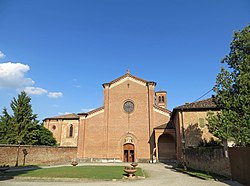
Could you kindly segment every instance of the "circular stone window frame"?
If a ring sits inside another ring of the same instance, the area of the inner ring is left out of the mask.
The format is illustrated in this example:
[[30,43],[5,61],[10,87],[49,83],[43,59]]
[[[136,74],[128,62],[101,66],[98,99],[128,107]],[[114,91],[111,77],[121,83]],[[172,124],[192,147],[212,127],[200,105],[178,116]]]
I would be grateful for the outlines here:
[[54,124],[52,127],[52,130],[56,130],[56,126]]
[[[123,107],[123,111],[128,114],[130,114],[134,112],[135,108],[135,104],[133,100],[127,99],[129,100],[125,100],[122,107]],[[127,102],[128,103],[132,103],[133,106],[132,111],[128,111],[126,107]]]

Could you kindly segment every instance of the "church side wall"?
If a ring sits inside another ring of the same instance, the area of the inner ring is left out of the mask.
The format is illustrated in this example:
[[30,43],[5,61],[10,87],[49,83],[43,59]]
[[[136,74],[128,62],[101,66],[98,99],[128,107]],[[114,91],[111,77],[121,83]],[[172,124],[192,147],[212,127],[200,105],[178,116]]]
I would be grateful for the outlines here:
[[59,121],[60,120],[55,119],[51,120],[49,119],[44,121],[44,126],[53,133],[54,138],[56,139],[57,143],[60,143],[61,141],[61,135],[62,129],[61,129],[62,127]]
[[190,147],[196,146],[204,139],[208,141],[215,137],[208,131],[207,123],[208,124],[207,119],[206,121],[207,115],[207,111],[184,111],[183,114],[184,123],[185,137],[186,147],[192,146]]
[[[79,120],[74,119],[70,120],[69,119],[65,120],[61,119],[56,119],[52,120],[47,120],[43,123],[45,123],[45,127],[50,130],[60,146],[77,146],[78,140],[78,134]],[[73,129],[73,132],[71,137],[69,134],[70,126],[72,125]]]
[[[85,125],[85,138],[83,144],[84,142],[84,158],[106,158],[104,152],[104,140],[105,140],[103,136],[104,124],[103,119],[104,121],[104,115],[103,113],[99,113],[99,114],[92,117],[87,117]],[[82,138],[78,140],[83,140]]]
[[[78,130],[79,124],[79,120],[62,120],[62,128],[61,141],[60,145],[63,146],[77,146],[78,136]],[[70,131],[69,132],[71,124],[73,127],[73,133],[72,137],[69,135]]]
[[154,126],[151,126],[154,128],[163,124],[168,123],[170,119],[170,115],[165,113],[158,113],[163,111],[154,111]]
[[208,123],[206,119],[207,117],[207,112],[209,111],[183,111],[181,114],[181,111],[177,111],[175,116],[174,118],[174,122],[176,126],[177,144],[177,158],[179,162],[183,161],[182,158],[183,158],[182,151],[183,130],[182,125],[182,119],[183,117],[184,129],[184,135],[185,147],[194,147],[198,146],[201,141],[204,140],[210,141],[212,139],[210,138],[218,139],[212,135],[209,131],[207,125]]

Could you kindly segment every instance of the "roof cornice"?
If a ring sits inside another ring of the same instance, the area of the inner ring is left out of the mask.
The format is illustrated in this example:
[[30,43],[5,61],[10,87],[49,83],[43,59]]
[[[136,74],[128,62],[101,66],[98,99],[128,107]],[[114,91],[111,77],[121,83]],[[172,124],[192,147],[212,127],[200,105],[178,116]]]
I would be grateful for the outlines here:
[[[129,77],[143,83],[148,84],[149,82],[143,79],[133,75],[128,71],[127,73],[123,75],[118,78],[117,78],[112,81],[108,83],[104,83],[102,84],[103,88],[108,87],[109,87],[113,84],[120,81],[121,80],[125,78]],[[154,82],[156,86],[156,84],[154,81],[153,84]]]

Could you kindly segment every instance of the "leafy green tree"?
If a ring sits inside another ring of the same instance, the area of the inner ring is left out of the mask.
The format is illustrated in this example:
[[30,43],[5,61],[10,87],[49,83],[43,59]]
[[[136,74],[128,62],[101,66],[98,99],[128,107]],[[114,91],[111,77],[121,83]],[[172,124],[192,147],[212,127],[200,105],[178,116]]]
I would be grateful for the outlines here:
[[38,125],[38,132],[39,130],[38,136],[38,140],[37,144],[39,145],[43,145],[54,146],[58,143],[57,142],[53,136],[52,132],[50,131],[42,125]]
[[38,120],[36,120],[37,116],[37,115],[32,113],[32,107],[30,103],[31,99],[24,91],[19,94],[17,99],[13,98],[10,105],[13,111],[13,115],[12,119],[14,127],[14,131],[13,131],[16,137],[15,142],[17,144],[19,140],[24,144],[28,144],[33,145],[31,144],[36,144],[38,140],[38,129],[37,131]]
[[12,143],[12,140],[14,136],[13,137],[12,119],[10,115],[9,115],[6,108],[3,109],[3,114],[0,118],[0,142],[1,144],[5,144]]
[[31,102],[30,104],[31,99],[25,92],[21,92],[18,96],[18,98],[13,98],[10,105],[13,112],[13,116],[9,115],[6,108],[3,109],[3,114],[0,118],[0,143],[5,144],[18,144],[18,141],[21,141],[22,144],[33,145],[55,145],[56,141],[51,132],[43,126],[38,124],[37,115],[33,114],[32,107]]
[[230,53],[221,61],[228,65],[228,70],[222,68],[216,79],[216,85],[214,86],[214,90],[216,93],[215,97],[215,101],[218,107],[222,108],[221,113],[214,115],[209,114],[208,118],[209,124],[209,129],[214,135],[218,137],[222,140],[226,140],[229,138],[234,138],[237,146],[245,146],[250,145],[250,24],[241,31],[234,32],[234,37],[230,47]]

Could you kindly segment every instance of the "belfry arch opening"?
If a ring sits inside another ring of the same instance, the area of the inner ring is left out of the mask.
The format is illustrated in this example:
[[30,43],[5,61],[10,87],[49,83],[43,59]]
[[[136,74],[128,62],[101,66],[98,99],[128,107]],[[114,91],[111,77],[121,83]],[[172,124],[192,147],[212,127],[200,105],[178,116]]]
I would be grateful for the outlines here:
[[166,161],[176,159],[176,153],[175,144],[175,140],[173,136],[169,134],[163,134],[159,137],[158,142],[158,151],[159,161]]

